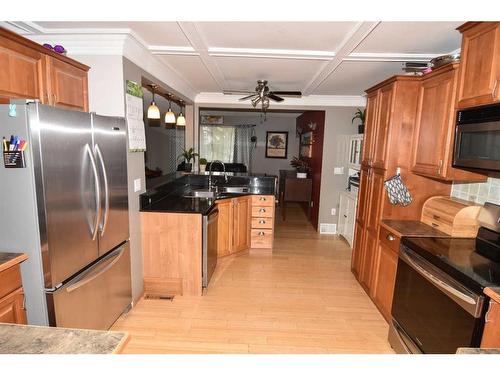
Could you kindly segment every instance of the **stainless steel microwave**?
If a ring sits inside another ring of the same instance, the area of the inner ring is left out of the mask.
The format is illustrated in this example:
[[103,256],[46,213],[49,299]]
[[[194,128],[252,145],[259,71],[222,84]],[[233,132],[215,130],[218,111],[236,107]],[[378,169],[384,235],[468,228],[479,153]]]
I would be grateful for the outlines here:
[[456,125],[453,164],[454,167],[459,167],[492,171],[500,171],[500,104],[492,105],[461,110],[457,114],[457,121]]

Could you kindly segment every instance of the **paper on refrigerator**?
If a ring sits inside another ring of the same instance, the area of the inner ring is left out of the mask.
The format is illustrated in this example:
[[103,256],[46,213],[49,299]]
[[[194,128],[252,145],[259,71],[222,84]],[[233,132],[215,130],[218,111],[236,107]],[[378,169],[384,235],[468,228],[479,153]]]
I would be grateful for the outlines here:
[[143,102],[142,98],[134,96],[128,93],[126,95],[126,117],[128,129],[129,147],[129,151],[134,152],[141,152],[146,150],[145,127],[143,119]]

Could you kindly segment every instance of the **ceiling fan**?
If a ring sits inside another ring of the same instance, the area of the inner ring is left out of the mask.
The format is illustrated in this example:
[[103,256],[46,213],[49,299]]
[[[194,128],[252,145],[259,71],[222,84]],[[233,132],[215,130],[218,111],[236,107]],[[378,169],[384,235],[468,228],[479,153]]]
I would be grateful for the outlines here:
[[277,102],[281,102],[285,99],[280,96],[292,96],[301,97],[302,93],[299,91],[270,91],[267,80],[258,80],[254,91],[250,91],[226,90],[222,93],[232,95],[237,94],[250,94],[246,96],[239,99],[241,101],[245,100],[250,99],[253,107],[255,108],[257,104],[261,103],[262,111],[265,112],[269,108],[270,100]]

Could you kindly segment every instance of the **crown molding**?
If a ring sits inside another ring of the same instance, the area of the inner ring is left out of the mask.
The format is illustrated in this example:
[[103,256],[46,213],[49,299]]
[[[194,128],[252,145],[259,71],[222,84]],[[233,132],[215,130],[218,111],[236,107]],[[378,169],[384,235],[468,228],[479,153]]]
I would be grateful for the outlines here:
[[[366,106],[366,99],[364,96],[352,95],[309,95],[298,98],[292,97],[287,98],[281,103],[272,102],[271,105],[272,109],[281,108],[288,108],[292,107],[296,108],[313,107],[328,107],[345,106],[349,107],[362,106]],[[239,101],[240,96],[236,95],[227,95],[215,92],[203,92],[196,95],[195,100],[195,105],[227,105],[234,108],[244,108],[251,107],[251,103]]]

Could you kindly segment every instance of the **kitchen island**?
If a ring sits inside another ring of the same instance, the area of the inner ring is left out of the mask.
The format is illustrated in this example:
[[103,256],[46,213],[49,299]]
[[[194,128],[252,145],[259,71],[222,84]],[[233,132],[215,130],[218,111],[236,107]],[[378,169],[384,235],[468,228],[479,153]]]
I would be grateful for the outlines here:
[[0,324],[0,354],[117,354],[121,352],[129,339],[129,334],[122,332],[103,331],[79,329],[61,328],[38,326],[7,324]]

